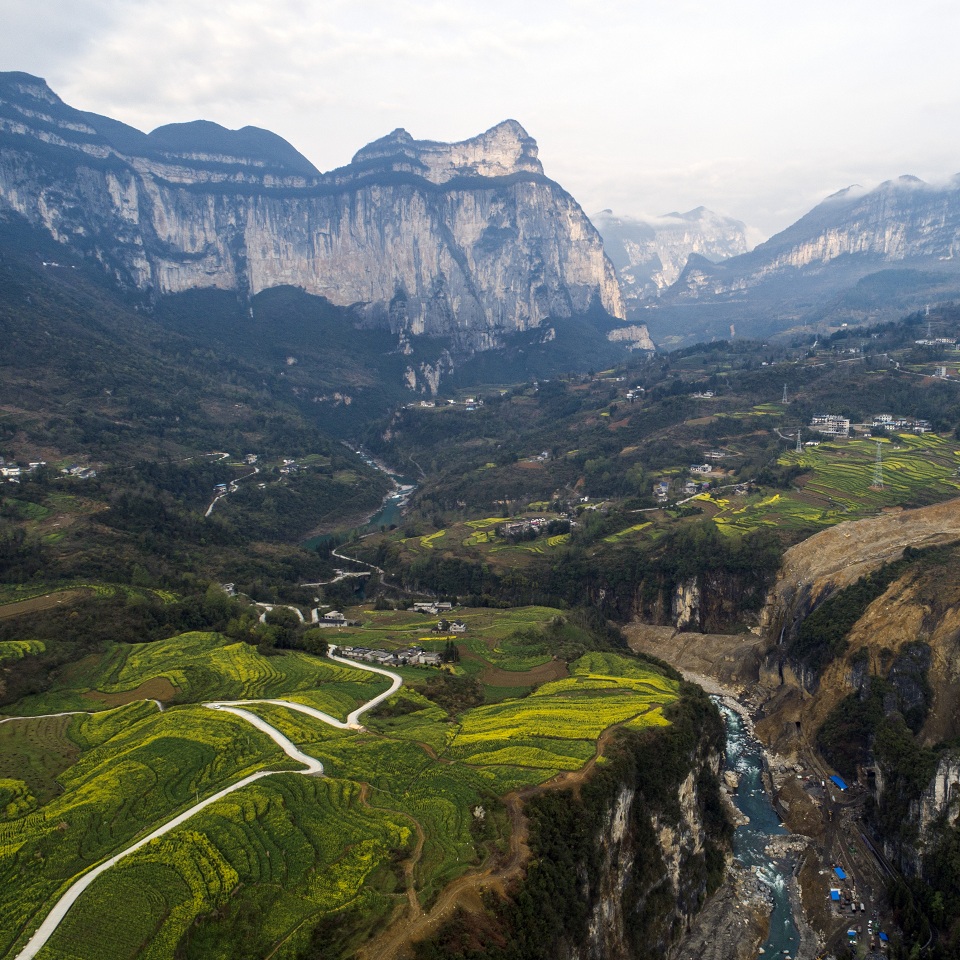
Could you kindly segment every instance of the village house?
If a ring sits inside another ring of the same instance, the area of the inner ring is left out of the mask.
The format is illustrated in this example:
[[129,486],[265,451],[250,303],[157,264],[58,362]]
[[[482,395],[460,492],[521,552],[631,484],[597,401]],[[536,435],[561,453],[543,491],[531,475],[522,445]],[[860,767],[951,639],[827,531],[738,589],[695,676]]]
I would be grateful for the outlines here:
[[388,666],[419,665],[439,667],[442,663],[442,657],[440,653],[428,652],[419,647],[411,648],[394,652],[363,647],[357,647],[345,646],[338,649],[339,654],[346,658]]
[[809,425],[810,429],[814,430],[828,436],[845,437],[849,437],[850,429],[850,420],[841,416],[832,414],[820,414],[813,417]]
[[339,611],[333,610],[321,616],[319,616],[315,622],[319,627],[333,627],[358,626],[360,622],[356,621],[348,620],[344,614]]
[[428,602],[415,602],[411,608],[413,612],[435,616],[442,612],[450,611],[454,605],[450,602],[430,601]]

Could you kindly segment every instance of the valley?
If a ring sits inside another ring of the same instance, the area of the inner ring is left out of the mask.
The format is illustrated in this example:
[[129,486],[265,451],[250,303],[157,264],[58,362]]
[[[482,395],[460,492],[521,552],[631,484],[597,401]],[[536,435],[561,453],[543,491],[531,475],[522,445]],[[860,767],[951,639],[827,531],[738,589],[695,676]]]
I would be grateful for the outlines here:
[[954,267],[956,188],[902,180],[833,197],[751,252],[744,224],[700,208],[645,220],[600,213],[595,224],[544,168],[536,141],[513,119],[452,144],[416,139],[401,127],[358,150],[349,164],[324,174],[277,134],[198,121],[142,131],[68,105],[37,76],[0,73],[0,819],[0,956],[10,960],[282,960],[749,960],[776,954],[787,960],[952,960],[960,948],[960,579],[960,312]]
[[[242,936],[277,956],[446,956],[457,942],[490,941],[511,958],[508,934],[532,922],[517,915],[513,892],[539,883],[537,852],[561,812],[547,801],[553,793],[611,811],[628,801],[632,827],[601,840],[570,834],[598,871],[588,912],[550,921],[551,936],[581,937],[606,909],[621,866],[639,856],[635,837],[645,836],[650,880],[686,861],[694,887],[671,881],[690,915],[718,888],[709,923],[736,929],[736,903],[719,883],[730,837],[719,815],[720,746],[692,748],[684,711],[709,710],[664,662],[707,689],[742,699],[766,748],[778,810],[802,841],[774,858],[778,870],[797,869],[806,917],[825,948],[843,953],[847,926],[825,907],[824,875],[838,861],[897,938],[914,923],[897,911],[866,839],[841,848],[828,813],[875,837],[878,821],[861,786],[857,809],[827,805],[799,776],[858,775],[815,736],[834,723],[862,657],[856,644],[815,680],[799,629],[822,603],[892,565],[886,584],[955,543],[958,454],[946,432],[824,439],[797,452],[814,409],[841,409],[858,424],[880,411],[875,397],[896,397],[895,410],[939,424],[960,414],[960,396],[949,380],[908,376],[903,366],[922,367],[908,324],[888,329],[858,369],[845,362],[842,333],[824,349],[784,352],[711,347],[595,374],[476,391],[484,403],[404,407],[364,438],[363,458],[340,445],[290,456],[268,454],[189,457],[176,465],[114,469],[99,459],[96,478],[25,476],[4,503],[9,530],[23,530],[20,550],[46,542],[46,579],[6,584],[0,624],[4,713],[37,747],[0,737],[9,868],[32,878],[11,885],[7,955],[18,958],[45,913],[28,909],[92,878],[37,957],[77,954],[106,918],[124,937],[96,944],[97,956],[233,955]],[[219,548],[215,566],[198,551],[193,562],[231,585],[170,575],[151,558],[158,544],[130,538],[144,571],[125,583],[51,576],[63,539],[49,538],[69,517],[87,552],[131,477],[138,497],[161,497],[179,477],[226,478],[211,512],[210,486],[190,481],[187,513],[169,515],[175,545],[189,529],[277,530],[264,499],[242,500],[245,489],[303,490],[319,509],[309,472],[369,487],[367,515],[399,496],[401,509],[357,530],[336,529],[298,548],[275,538],[265,554],[294,575],[242,580],[236,552]],[[691,762],[702,771],[669,841],[648,833],[664,770],[634,766],[663,737],[685,744],[670,780],[683,797]],[[948,677],[934,667],[928,742],[956,730]],[[595,927],[596,950],[626,956],[641,943],[627,916]],[[649,915],[643,936],[666,947],[672,900]],[[384,478],[383,462],[419,465],[417,486]],[[766,937],[766,900],[757,889],[756,945]],[[888,670],[902,641],[889,641],[871,669]],[[634,776],[645,799],[641,807],[621,792]],[[933,645],[932,665],[953,662],[948,647]],[[368,653],[395,682],[365,672]],[[809,933],[791,956],[817,956]],[[883,451],[883,488],[874,484],[878,441]],[[145,882],[153,894],[144,902],[124,892]],[[341,839],[329,835],[331,822],[352,824]],[[755,882],[730,865],[730,883]],[[590,844],[609,851],[602,871]],[[333,643],[348,659],[323,657]],[[412,665],[433,654],[441,666]]]

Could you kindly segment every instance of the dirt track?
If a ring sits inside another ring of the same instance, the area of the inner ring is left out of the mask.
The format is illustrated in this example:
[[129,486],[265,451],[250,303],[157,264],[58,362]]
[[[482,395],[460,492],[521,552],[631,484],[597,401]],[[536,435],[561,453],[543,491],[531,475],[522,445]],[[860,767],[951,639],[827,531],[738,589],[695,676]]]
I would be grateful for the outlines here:
[[[589,775],[611,741],[617,726],[605,730],[598,740],[595,755],[580,770],[563,772],[542,784],[509,793],[504,799],[511,827],[508,851],[502,858],[493,858],[481,867],[462,875],[445,887],[430,910],[425,913],[408,885],[408,897],[412,897],[409,911],[363,948],[358,955],[363,960],[401,960],[409,946],[433,934],[461,908],[467,912],[477,912],[483,909],[483,894],[491,891],[506,899],[511,883],[523,877],[530,854],[528,843],[529,823],[523,811],[525,802],[534,795],[550,791],[572,789],[576,792]],[[411,872],[415,864],[411,858],[409,865]],[[417,847],[417,857],[423,843]]]

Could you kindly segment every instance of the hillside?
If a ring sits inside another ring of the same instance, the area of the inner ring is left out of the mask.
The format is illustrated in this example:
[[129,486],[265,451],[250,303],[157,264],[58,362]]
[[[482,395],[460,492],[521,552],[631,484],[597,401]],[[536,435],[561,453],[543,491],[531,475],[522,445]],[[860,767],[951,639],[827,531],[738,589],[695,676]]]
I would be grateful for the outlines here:
[[[702,694],[656,665],[618,650],[553,610],[523,610],[462,612],[477,633],[463,647],[471,668],[455,675],[421,667],[371,668],[358,662],[289,650],[275,653],[214,633],[185,633],[139,646],[114,642],[62,676],[52,691],[11,704],[0,731],[0,831],[19,840],[0,851],[0,871],[6,875],[0,953],[14,958],[65,887],[109,853],[114,856],[52,931],[48,951],[101,959],[132,956],[232,957],[251,949],[289,958],[424,955],[465,927],[489,938],[487,956],[535,956],[522,942],[534,934],[559,957],[581,942],[619,959],[639,944],[657,942],[661,950],[719,881],[729,832],[718,812],[716,769],[723,727]],[[581,645],[548,684],[502,689],[483,681],[483,666],[511,667],[521,684],[530,673],[492,644],[508,644],[521,633],[546,645],[555,634]],[[601,863],[608,844],[644,868],[633,875],[670,890],[638,923],[628,902],[644,897]],[[380,644],[403,653],[408,643],[398,633],[424,631],[424,617],[383,616],[370,608],[351,611],[358,622],[380,632]],[[44,650],[41,642],[0,641],[0,661],[29,659]],[[570,830],[571,822],[603,824],[614,810],[631,825],[627,834],[603,828]],[[577,895],[581,908],[562,917],[555,913],[557,882]],[[73,714],[34,717],[54,705],[75,707]],[[608,918],[607,903],[624,898],[625,914]],[[590,864],[583,883],[567,864]],[[492,909],[478,909],[480,893]]]

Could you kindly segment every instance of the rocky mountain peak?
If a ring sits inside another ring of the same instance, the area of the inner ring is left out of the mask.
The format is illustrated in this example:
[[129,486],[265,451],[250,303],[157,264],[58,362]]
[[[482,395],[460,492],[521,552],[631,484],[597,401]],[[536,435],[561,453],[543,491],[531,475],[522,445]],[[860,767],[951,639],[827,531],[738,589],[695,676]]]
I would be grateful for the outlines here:
[[439,184],[460,177],[498,178],[521,173],[543,175],[536,142],[516,120],[506,120],[475,137],[460,142],[450,143],[414,139],[404,128],[399,128],[362,148],[353,157],[352,166],[369,167],[396,172],[415,172],[431,182]]
[[6,92],[6,90],[17,93],[24,97],[51,104],[58,104],[62,102],[50,88],[45,80],[27,73],[14,71],[0,74],[0,91]]

